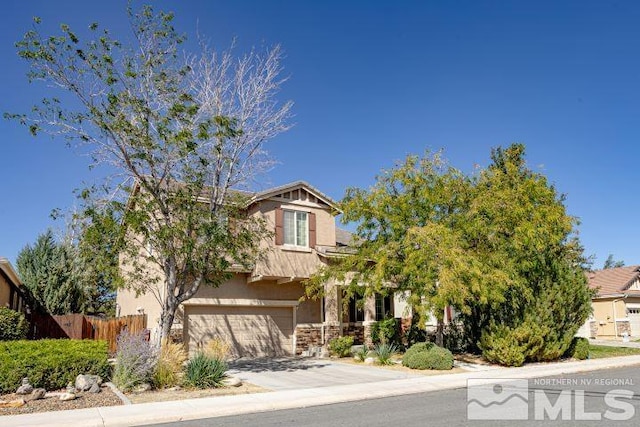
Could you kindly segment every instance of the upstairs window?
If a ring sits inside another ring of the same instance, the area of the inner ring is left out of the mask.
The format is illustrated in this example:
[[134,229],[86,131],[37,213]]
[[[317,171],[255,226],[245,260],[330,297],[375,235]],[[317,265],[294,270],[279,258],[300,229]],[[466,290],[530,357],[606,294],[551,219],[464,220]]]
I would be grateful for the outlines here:
[[316,244],[316,214],[312,212],[308,212],[289,209],[275,208],[275,245],[285,245],[291,247],[315,248]]
[[289,245],[307,247],[309,246],[309,216],[307,212],[287,210],[284,210],[284,244]]

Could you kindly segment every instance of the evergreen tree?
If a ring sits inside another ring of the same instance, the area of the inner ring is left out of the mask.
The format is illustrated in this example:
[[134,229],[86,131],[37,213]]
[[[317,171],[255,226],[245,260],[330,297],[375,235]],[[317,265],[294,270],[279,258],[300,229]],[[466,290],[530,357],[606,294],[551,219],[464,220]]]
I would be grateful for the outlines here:
[[82,289],[79,266],[76,262],[74,248],[69,244],[56,242],[51,229],[39,236],[33,246],[27,245],[20,252],[17,257],[16,266],[21,278],[31,306],[37,311],[42,313],[57,314],[79,313],[83,311],[85,300]]

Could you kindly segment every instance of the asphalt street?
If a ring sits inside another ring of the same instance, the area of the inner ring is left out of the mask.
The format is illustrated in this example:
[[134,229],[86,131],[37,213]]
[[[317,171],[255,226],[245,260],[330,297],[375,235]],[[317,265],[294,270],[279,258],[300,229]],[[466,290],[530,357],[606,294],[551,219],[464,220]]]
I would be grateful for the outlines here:
[[[541,426],[636,425],[640,425],[640,367],[599,370],[587,373],[530,379],[524,383],[501,380],[497,383],[472,387],[469,398],[481,402],[468,405],[467,389],[449,390],[289,410],[257,413],[230,417],[222,417],[159,425],[180,427],[221,426],[368,426],[420,425],[437,426]],[[470,420],[469,415],[476,418],[487,417],[519,417],[519,420],[510,419]]]

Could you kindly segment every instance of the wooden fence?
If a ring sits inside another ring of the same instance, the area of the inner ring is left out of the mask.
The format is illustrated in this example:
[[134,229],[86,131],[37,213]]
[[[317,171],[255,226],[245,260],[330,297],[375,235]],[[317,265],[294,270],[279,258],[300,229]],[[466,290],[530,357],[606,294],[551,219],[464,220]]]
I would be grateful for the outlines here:
[[34,339],[53,338],[85,339],[104,340],[108,342],[110,352],[114,353],[116,349],[116,341],[119,334],[125,330],[131,333],[138,333],[146,330],[147,320],[146,314],[125,316],[116,318],[104,318],[88,316],[81,314],[59,315],[54,316],[33,314],[30,317],[31,328],[30,337]]

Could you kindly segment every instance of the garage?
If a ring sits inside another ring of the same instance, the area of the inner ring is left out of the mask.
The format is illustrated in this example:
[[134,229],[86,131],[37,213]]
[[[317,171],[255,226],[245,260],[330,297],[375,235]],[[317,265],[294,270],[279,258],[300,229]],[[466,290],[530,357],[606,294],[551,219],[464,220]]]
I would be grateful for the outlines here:
[[636,304],[632,305],[628,304],[627,307],[627,317],[629,318],[629,322],[631,331],[631,337],[640,337],[640,307]]
[[185,314],[185,328],[184,335],[190,354],[207,345],[210,340],[216,338],[224,340],[231,345],[231,356],[235,358],[240,357],[258,357],[292,355],[293,325],[293,312],[292,307],[255,306],[221,306],[195,305],[186,307]]

